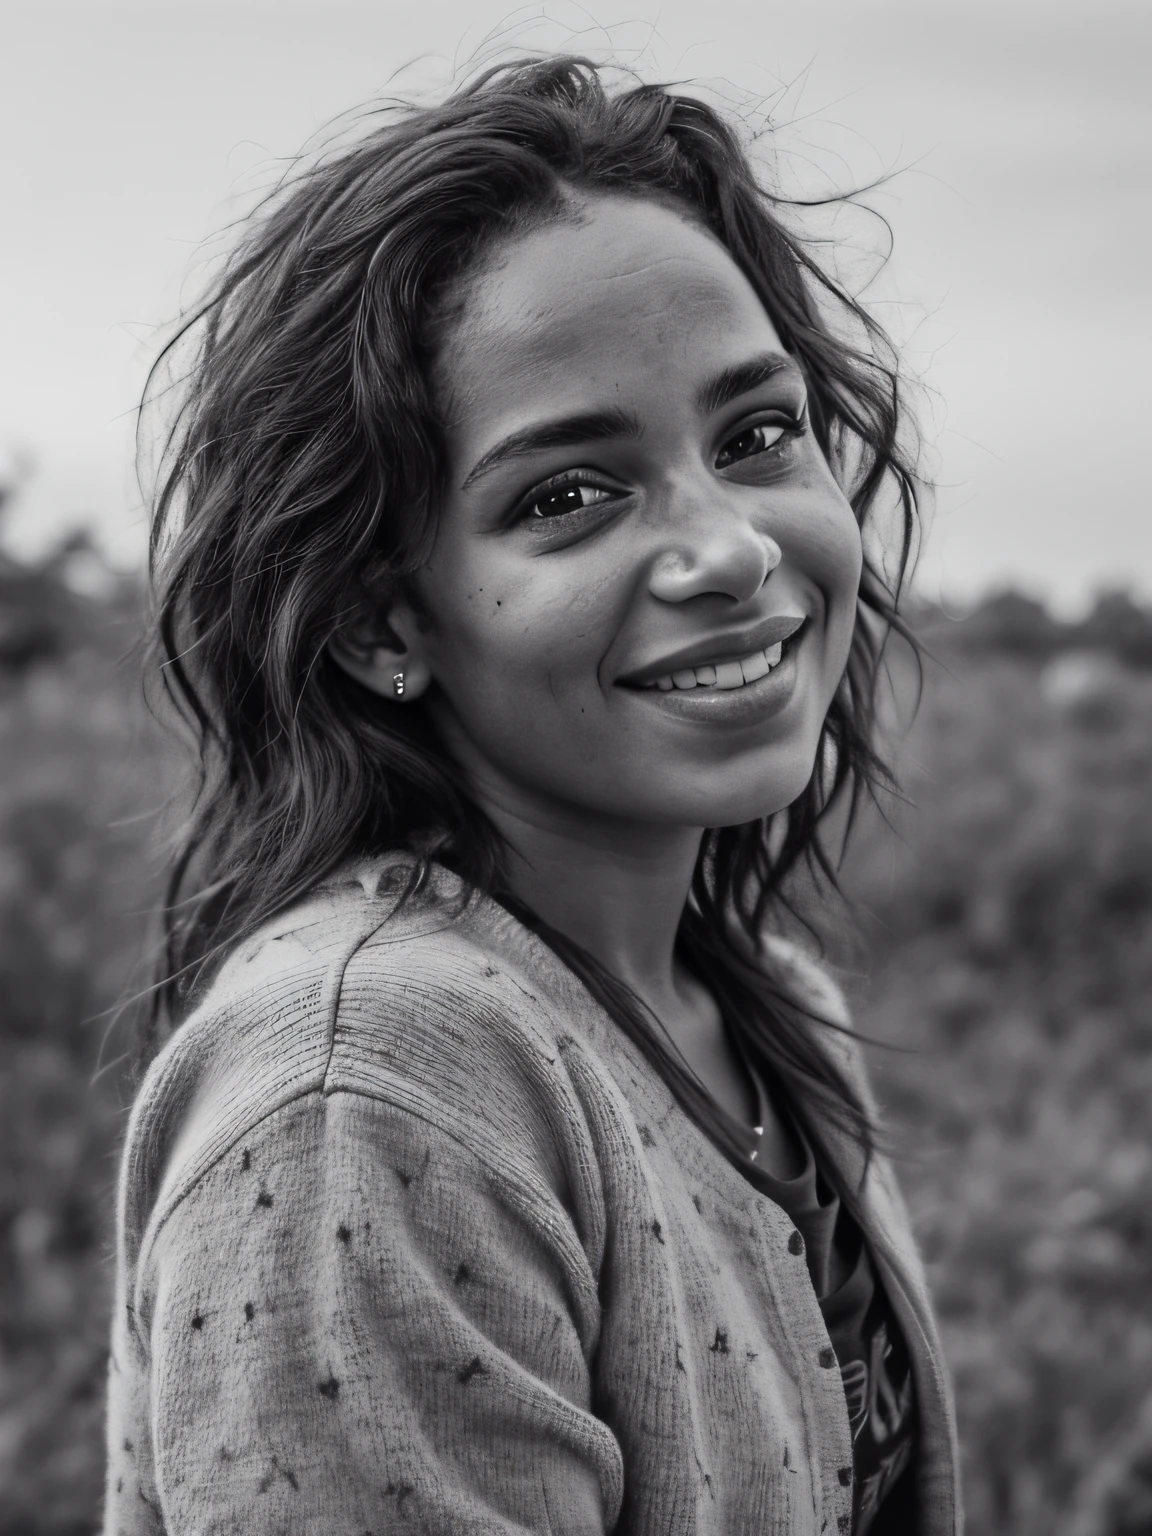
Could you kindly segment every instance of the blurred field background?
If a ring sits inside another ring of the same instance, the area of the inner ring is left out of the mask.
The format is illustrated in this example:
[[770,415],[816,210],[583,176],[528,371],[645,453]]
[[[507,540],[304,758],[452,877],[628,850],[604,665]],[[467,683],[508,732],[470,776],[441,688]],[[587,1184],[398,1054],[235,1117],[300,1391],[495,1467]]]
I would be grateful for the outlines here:
[[[878,1079],[907,1152],[903,1171],[937,1293],[959,1391],[971,1530],[981,1536],[1140,1536],[1152,1530],[1152,794],[1152,615],[1118,592],[1101,598],[1084,621],[1060,624],[1032,601],[1009,592],[987,600],[961,623],[926,609],[919,624],[932,653],[923,705],[900,756],[911,806],[896,809],[897,833],[870,828],[848,871],[871,960],[854,968],[861,1027],[904,1049],[876,1053]],[[140,963],[160,861],[154,815],[171,780],[170,749],[145,717],[134,653],[140,594],[76,536],[36,561],[0,558],[0,738],[5,766],[0,801],[0,1131],[4,1155],[0,1185],[0,1530],[7,1536],[77,1536],[94,1530],[99,1510],[102,1400],[115,1150],[129,1093],[126,1032],[107,1017]]]
[[[6,13],[0,256],[0,501],[11,455],[36,468],[0,515],[0,1381],[0,1536],[83,1536],[97,1527],[115,1151],[130,1094],[128,1022],[109,1013],[138,984],[163,860],[155,818],[173,784],[173,750],[146,718],[134,655],[142,596],[67,521],[81,508],[99,546],[128,567],[139,561],[142,516],[128,473],[143,371],[216,246],[200,242],[242,213],[308,136],[418,63],[438,80],[497,40],[615,54],[660,78],[711,80],[736,103],[765,94],[786,183],[815,196],[875,185],[872,205],[897,231],[894,259],[862,281],[930,395],[940,495],[922,576],[924,592],[968,593],[963,621],[926,606],[917,623],[931,651],[922,708],[898,755],[909,803],[866,827],[845,874],[862,926],[844,961],[861,1028],[898,1048],[872,1053],[934,1283],[959,1392],[971,1536],[1152,1536],[1152,615],[1146,467],[1149,186],[1152,104],[1146,81],[1152,7],[1130,0],[826,0],[766,8],[741,0],[666,0],[621,11],[580,0],[427,0],[414,8],[361,0],[39,0]],[[872,222],[837,248],[875,256]],[[1010,587],[1021,581],[1046,593],[1059,618]],[[1093,590],[1119,576],[1141,599]]]

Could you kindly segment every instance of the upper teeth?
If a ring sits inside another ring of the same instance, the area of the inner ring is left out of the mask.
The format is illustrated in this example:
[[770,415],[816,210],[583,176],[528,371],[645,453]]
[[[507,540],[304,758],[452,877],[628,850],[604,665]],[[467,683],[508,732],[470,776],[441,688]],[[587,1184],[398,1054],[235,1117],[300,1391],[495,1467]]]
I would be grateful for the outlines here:
[[756,651],[736,661],[684,669],[657,679],[645,686],[667,692],[674,688],[684,690],[700,687],[714,687],[718,689],[735,689],[765,676],[781,659],[783,643],[779,642],[765,650]]

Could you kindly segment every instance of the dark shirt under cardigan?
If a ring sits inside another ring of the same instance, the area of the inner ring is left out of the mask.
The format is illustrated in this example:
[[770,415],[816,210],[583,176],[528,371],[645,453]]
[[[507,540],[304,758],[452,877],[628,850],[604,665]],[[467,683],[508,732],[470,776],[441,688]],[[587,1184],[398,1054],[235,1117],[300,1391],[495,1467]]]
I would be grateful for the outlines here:
[[[783,1093],[769,1094],[764,1078],[741,1049],[739,1034],[733,1034],[733,1045],[744,1062],[756,1107],[751,1124],[741,1123],[708,1098],[703,1099],[702,1127],[722,1149],[742,1148],[728,1154],[749,1182],[788,1214],[800,1233],[809,1273],[843,1378],[853,1440],[854,1498],[852,1536],[910,1536],[917,1526],[912,1471],[915,1441],[915,1400],[908,1354],[863,1233],[837,1193],[799,1119],[788,1111]],[[760,1160],[763,1125],[769,1107],[783,1122],[797,1155],[797,1165],[787,1174],[769,1171]]]
[[[751,1185],[682,1109],[656,1071],[543,943],[492,901],[464,899],[459,880],[441,869],[397,911],[410,868],[393,857],[348,868],[236,949],[203,1002],[150,1068],[131,1116],[121,1169],[116,1306],[109,1380],[107,1536],[210,1531],[388,1533],[690,1536],[829,1536],[853,1525],[853,1436],[843,1379],[793,1219]],[[930,1307],[904,1208],[885,1160],[875,1158],[863,1188],[877,1271],[909,1359],[917,1413],[916,1502],[920,1536],[956,1536],[960,1529],[953,1411]],[[799,953],[773,942],[765,960],[802,1005],[839,1017],[839,996]],[[859,1150],[846,1138],[828,1141],[843,1188],[859,1180]],[[842,1065],[866,1092],[855,1053],[843,1044]]]

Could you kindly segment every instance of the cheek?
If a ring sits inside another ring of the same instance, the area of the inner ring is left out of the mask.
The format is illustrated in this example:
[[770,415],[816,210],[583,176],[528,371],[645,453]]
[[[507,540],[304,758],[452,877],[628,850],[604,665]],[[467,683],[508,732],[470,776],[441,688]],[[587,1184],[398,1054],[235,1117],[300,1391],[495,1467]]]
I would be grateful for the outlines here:
[[786,550],[795,564],[820,592],[825,606],[825,620],[830,640],[850,634],[854,621],[863,561],[861,534],[852,509],[840,491],[824,485],[816,488],[807,506],[801,505],[790,529]]
[[510,559],[496,546],[487,549],[481,544],[461,553],[449,553],[435,560],[426,573],[425,601],[434,624],[429,638],[434,674],[459,709],[470,711],[478,705],[504,713],[506,707],[518,713],[538,696],[550,704],[595,686],[597,660],[605,647],[603,605],[610,597],[587,571],[575,582],[562,561]]
[[820,569],[823,585],[828,594],[832,617],[847,615],[849,626],[853,620],[862,571],[863,554],[860,530],[850,506],[841,498],[837,516],[827,522],[821,532],[815,557]]

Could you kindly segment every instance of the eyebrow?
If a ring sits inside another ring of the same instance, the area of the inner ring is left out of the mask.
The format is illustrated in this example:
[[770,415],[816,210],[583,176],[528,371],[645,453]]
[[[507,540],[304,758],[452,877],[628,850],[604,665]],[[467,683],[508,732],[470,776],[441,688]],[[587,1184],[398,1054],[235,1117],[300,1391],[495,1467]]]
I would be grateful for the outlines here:
[[500,465],[545,450],[622,437],[636,439],[642,435],[641,424],[632,414],[616,408],[582,413],[540,423],[513,433],[498,442],[479,459],[462,482],[461,490],[467,490],[479,479]]
[[742,395],[757,389],[782,372],[797,374],[799,370],[793,359],[783,354],[765,353],[725,369],[703,385],[697,393],[696,404],[702,413],[710,414]]
[[[644,433],[636,416],[617,408],[580,413],[534,425],[508,435],[481,456],[460,485],[464,492],[497,467],[541,451],[618,438],[639,439]],[[799,373],[795,361],[784,354],[766,353],[725,369],[701,386],[696,395],[696,406],[704,413],[714,412],[733,400],[760,387],[780,373]]]

